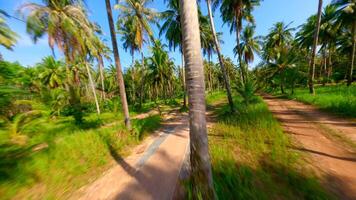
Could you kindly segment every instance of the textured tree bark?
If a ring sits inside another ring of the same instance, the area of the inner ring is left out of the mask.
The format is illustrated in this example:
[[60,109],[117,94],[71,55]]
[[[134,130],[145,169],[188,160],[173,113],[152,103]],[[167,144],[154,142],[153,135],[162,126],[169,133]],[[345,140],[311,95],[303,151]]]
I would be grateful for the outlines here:
[[356,43],[356,21],[354,21],[352,25],[352,40],[353,38],[352,45],[351,62],[351,63],[348,76],[347,85],[348,86],[350,86],[352,84],[353,78],[352,80],[353,76],[353,71],[355,59]]
[[184,56],[182,51],[181,55],[182,59],[182,79],[183,87],[182,85],[183,89],[182,87],[183,91],[183,107],[186,108],[187,106],[186,88],[186,82],[185,67]]
[[218,57],[220,65],[224,80],[226,92],[227,92],[227,96],[231,112],[235,112],[235,110],[234,106],[231,92],[231,88],[229,78],[227,75],[226,68],[225,68],[223,59],[221,53],[220,45],[216,35],[215,27],[212,13],[211,4],[211,0],[206,0],[207,3],[208,13],[210,21],[210,25],[213,35],[214,39],[214,43]]
[[183,49],[185,61],[186,75],[189,103],[189,114],[190,136],[190,157],[192,174],[193,190],[193,195],[196,195],[196,198],[201,197],[201,199],[213,199],[215,198],[209,152],[208,143],[205,110],[206,112],[205,99],[205,93],[204,74],[203,63],[201,53],[201,48],[198,17],[197,8],[197,2],[190,0],[180,0],[181,20],[183,39]]
[[321,16],[322,12],[322,8],[323,0],[319,0],[318,11],[318,15],[317,13],[318,18],[316,30],[314,37],[312,53],[311,59],[311,63],[309,67],[309,78],[308,83],[309,87],[309,91],[311,94],[315,94],[314,88],[314,84],[315,68],[315,61],[316,49],[318,44],[318,40],[320,29]]
[[111,7],[110,2],[110,0],[105,0],[108,19],[109,23],[111,38],[113,49],[115,62],[118,80],[120,96],[121,100],[122,108],[124,113],[125,121],[125,126],[129,129],[131,129],[131,125],[130,120],[128,107],[124,82],[121,69],[121,66],[119,54],[117,46],[117,42],[115,32],[114,24],[113,20]]

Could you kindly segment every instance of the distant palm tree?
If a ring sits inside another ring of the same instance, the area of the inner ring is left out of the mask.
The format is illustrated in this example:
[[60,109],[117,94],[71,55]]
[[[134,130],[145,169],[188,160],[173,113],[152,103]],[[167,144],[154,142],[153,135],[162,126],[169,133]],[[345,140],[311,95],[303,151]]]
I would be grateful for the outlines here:
[[132,57],[132,64],[134,64],[134,55],[136,51],[140,51],[140,46],[139,42],[141,41],[137,41],[137,31],[136,27],[134,23],[132,23],[132,17],[127,18],[129,19],[123,20],[119,20],[117,24],[118,28],[118,31],[121,36],[121,39],[120,39],[123,44],[123,49],[124,47],[125,51],[129,51],[129,52]]
[[353,73],[355,61],[356,47],[356,14],[355,16],[356,9],[356,5],[355,1],[351,0],[333,0],[333,4],[337,6],[338,6],[338,10],[339,16],[337,20],[346,28],[351,31],[351,34],[352,48],[350,52],[351,53],[350,58],[350,67],[348,71],[348,74],[347,85],[350,86],[353,80]]
[[64,65],[65,64],[60,61],[55,60],[52,56],[48,56],[43,59],[41,63],[38,64],[43,70],[38,76],[41,81],[43,85],[47,86],[52,89],[55,88],[62,86],[64,84],[63,82],[65,78],[65,69]]
[[[220,11],[224,22],[230,24],[230,32],[234,31],[235,29],[236,35],[236,41],[237,45],[240,44],[240,33],[242,29],[242,21],[245,20],[248,22],[254,23],[254,19],[252,15],[252,12],[255,6],[259,6],[260,0],[221,0],[221,4]],[[246,77],[247,69],[244,69],[244,65],[242,63],[242,54],[238,53],[238,60],[240,65],[241,70],[242,80],[243,84],[246,81]],[[240,52],[242,51],[238,50],[238,52]]]
[[48,43],[53,52],[55,44],[63,52],[66,60],[67,78],[69,84],[70,82],[70,69],[69,65],[75,60],[78,55],[82,56],[83,52],[86,51],[87,42],[89,42],[94,34],[94,25],[88,20],[86,12],[80,0],[73,0],[69,1],[43,1],[44,4],[28,3],[25,4],[20,7],[20,11],[23,11],[26,15],[27,31],[32,37],[35,42],[47,32],[48,38]]
[[153,86],[153,93],[155,94],[156,98],[160,96],[164,99],[165,99],[173,92],[174,72],[174,64],[170,59],[168,54],[165,50],[166,45],[162,45],[160,41],[156,41],[154,46],[151,48],[152,54],[152,55],[149,59],[149,79]]
[[189,97],[189,108],[190,140],[190,150],[191,172],[193,184],[193,193],[191,193],[197,197],[194,198],[207,199],[214,199],[215,197],[212,175],[208,145],[205,110],[206,112],[205,101],[205,90],[204,77],[203,62],[201,54],[201,49],[199,28],[198,11],[196,1],[188,0],[181,0],[180,5],[183,45],[184,56],[186,61],[188,93]]
[[315,59],[316,51],[318,43],[320,27],[321,22],[322,8],[323,0],[319,0],[317,17],[316,30],[316,31],[314,35],[313,47],[312,48],[311,60],[309,68],[309,77],[308,79],[309,91],[311,94],[315,94],[314,87],[315,66]]
[[[243,31],[241,39],[241,43],[239,44],[239,48],[237,45],[234,49],[235,54],[240,53],[242,56],[244,60],[247,65],[252,62],[254,61],[254,53],[259,53],[260,49],[260,45],[259,43],[260,37],[256,36],[255,38],[254,35],[255,31],[253,26],[247,26]],[[242,52],[237,52],[239,50]]]
[[[158,24],[157,19],[158,21],[159,14],[151,8],[147,8],[147,4],[151,1],[145,0],[117,0],[117,4],[113,7],[120,10],[119,19],[118,24],[123,23],[125,24],[130,23],[134,27],[135,39],[139,49],[142,51],[142,47],[145,40],[145,35],[147,35],[151,41],[151,42],[155,42],[152,29],[150,24]],[[124,22],[127,20],[129,22]]]
[[224,65],[223,58],[221,52],[220,45],[215,28],[213,17],[213,13],[211,6],[211,0],[206,0],[208,10],[208,14],[209,18],[210,26],[213,38],[213,42],[218,56],[220,66],[223,76],[225,84],[226,92],[227,92],[227,96],[230,107],[231,112],[234,112],[235,110],[232,98],[230,82],[229,78],[228,78],[226,70]]
[[9,27],[6,23],[5,17],[8,17],[8,14],[4,11],[0,9],[0,45],[1,45],[8,49],[12,50],[12,48],[15,44],[17,40],[17,34],[9,28]]
[[126,95],[125,86],[122,74],[121,65],[118,49],[115,28],[112,13],[111,7],[110,0],[105,0],[106,4],[107,15],[108,17],[110,31],[112,44],[115,62],[116,69],[117,73],[117,79],[119,87],[121,101],[122,107],[124,114],[125,120],[125,124],[128,129],[131,129],[131,125],[130,121],[129,112]]

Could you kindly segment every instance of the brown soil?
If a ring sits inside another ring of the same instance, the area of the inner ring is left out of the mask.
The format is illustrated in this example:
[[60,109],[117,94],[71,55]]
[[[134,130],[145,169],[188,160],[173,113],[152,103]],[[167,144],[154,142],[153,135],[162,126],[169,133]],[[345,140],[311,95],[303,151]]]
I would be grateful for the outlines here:
[[172,199],[174,195],[179,176],[189,145],[188,119],[186,115],[176,112],[169,114],[162,127],[153,137],[147,139],[140,145],[134,149],[132,154],[128,158],[123,158],[113,152],[112,155],[115,161],[115,165],[102,175],[103,176],[91,184],[82,188],[75,193],[71,199],[95,200],[104,199],[149,200]]
[[281,123],[285,131],[294,139],[295,143],[291,148],[296,151],[306,154],[309,162],[316,170],[322,181],[323,185],[333,193],[340,199],[356,199],[356,151],[355,147],[356,137],[356,123],[351,120],[342,119],[338,117],[320,111],[312,106],[303,104],[295,101],[280,99],[266,95],[264,98],[271,111]]

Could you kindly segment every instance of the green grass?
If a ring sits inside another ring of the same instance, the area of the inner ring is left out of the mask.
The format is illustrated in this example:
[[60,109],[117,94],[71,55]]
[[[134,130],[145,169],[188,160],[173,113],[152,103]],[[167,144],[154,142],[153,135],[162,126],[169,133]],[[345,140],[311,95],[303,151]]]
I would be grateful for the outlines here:
[[309,94],[308,88],[299,88],[295,90],[295,94],[285,96],[288,98],[297,100],[306,103],[314,105],[326,111],[334,113],[343,116],[349,117],[356,118],[356,85],[351,85],[353,86],[348,87],[344,85],[332,85],[328,86],[315,86],[316,95]]
[[[208,133],[214,181],[214,186],[219,199],[309,199],[328,199],[332,198],[320,185],[317,178],[313,174],[311,170],[307,169],[303,160],[299,154],[291,149],[292,145],[288,136],[284,134],[279,124],[269,111],[265,103],[259,98],[258,103],[243,107],[238,98],[237,102],[239,114],[232,115],[228,113],[228,105],[214,109],[217,116],[217,121]],[[217,102],[218,98],[213,97]]]
[[123,156],[127,155],[130,147],[137,144],[147,135],[151,133],[160,126],[161,117],[157,115],[150,116],[144,119],[139,119],[132,120],[133,127],[133,131],[128,131],[124,126],[122,122],[123,118],[120,114],[108,113],[102,113],[99,118],[96,114],[91,114],[85,117],[85,122],[81,125],[76,125],[71,117],[45,118],[40,118],[33,121],[21,131],[21,135],[27,138],[25,145],[14,144],[5,126],[0,127],[0,195],[1,199],[62,199],[68,197],[69,194],[99,175],[113,163],[113,151],[118,155]]

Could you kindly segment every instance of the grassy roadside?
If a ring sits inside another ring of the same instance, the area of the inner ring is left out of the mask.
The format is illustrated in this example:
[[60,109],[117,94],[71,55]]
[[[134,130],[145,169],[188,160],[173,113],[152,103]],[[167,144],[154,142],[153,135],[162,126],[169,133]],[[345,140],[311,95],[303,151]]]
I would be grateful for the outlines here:
[[[308,88],[297,88],[293,94],[287,94],[282,96],[290,99],[294,99],[299,101],[317,106],[317,107],[326,111],[331,112],[338,115],[347,117],[356,118],[356,84],[348,87],[344,85],[330,85],[326,86],[315,86],[316,95],[309,94]],[[282,95],[279,93],[274,93],[277,95]]]
[[[247,106],[237,103],[239,114],[234,115],[228,114],[228,105],[220,106],[214,109],[216,116],[216,122],[209,131],[209,143],[212,162],[214,181],[214,185],[219,199],[330,199],[331,197],[320,185],[317,179],[310,170],[304,164],[299,154],[293,151],[288,148],[291,144],[287,135],[283,133],[282,129],[279,124],[269,111],[265,103],[260,98],[257,103]],[[218,94],[213,94],[213,97],[208,97],[208,103],[219,100],[218,96],[224,99],[224,95]],[[239,102],[240,98],[235,100]]]
[[90,114],[85,117],[85,123],[79,126],[75,124],[73,119],[69,117],[45,118],[40,118],[32,121],[21,128],[21,134],[15,136],[19,138],[25,138],[23,143],[19,144],[14,143],[8,127],[0,127],[0,199],[63,199],[73,191],[97,177],[112,164],[112,151],[115,151],[118,155],[123,156],[127,155],[131,147],[139,143],[143,138],[151,133],[160,126],[161,119],[159,115],[155,115],[149,116],[143,119],[132,119],[133,131],[128,131],[124,126],[122,122],[123,118],[120,114],[114,113],[104,113],[99,116],[95,114]]

